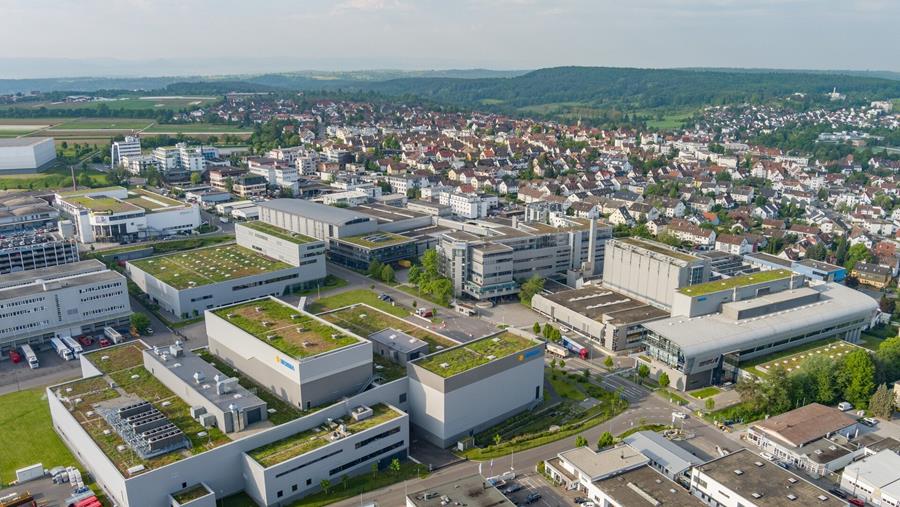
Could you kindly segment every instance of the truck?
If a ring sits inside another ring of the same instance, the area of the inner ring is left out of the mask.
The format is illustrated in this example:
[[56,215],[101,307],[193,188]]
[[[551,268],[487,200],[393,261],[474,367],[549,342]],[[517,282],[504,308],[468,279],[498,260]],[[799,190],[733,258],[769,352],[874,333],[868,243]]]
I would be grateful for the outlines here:
[[63,335],[59,337],[72,351],[75,357],[79,357],[83,350],[81,344],[70,336],[68,335]]
[[110,339],[113,344],[118,344],[125,340],[124,339],[123,335],[113,328],[108,326],[104,327],[104,336]]
[[52,347],[61,358],[67,361],[74,359],[74,356],[71,349],[63,343],[63,341],[55,337],[50,340]]
[[575,341],[571,338],[563,335],[562,339],[562,343],[565,348],[577,355],[582,359],[586,359],[588,355],[588,349]]
[[35,369],[39,368],[39,362],[37,357],[30,345],[25,344],[20,347],[27,361],[30,368]]
[[569,351],[566,347],[560,344],[553,342],[548,342],[546,347],[547,351],[555,355],[563,358],[568,357]]

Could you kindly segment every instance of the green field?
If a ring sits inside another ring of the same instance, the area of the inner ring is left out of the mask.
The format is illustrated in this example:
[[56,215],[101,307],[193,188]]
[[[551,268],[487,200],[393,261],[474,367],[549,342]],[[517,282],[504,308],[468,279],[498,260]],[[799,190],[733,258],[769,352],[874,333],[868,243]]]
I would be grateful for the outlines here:
[[698,389],[694,391],[687,393],[697,399],[703,399],[718,395],[722,390],[714,386],[710,386],[704,388]]
[[672,114],[666,114],[662,116],[662,119],[657,119],[654,117],[646,121],[648,129],[657,130],[666,130],[664,131],[679,129],[683,127],[686,121],[690,119],[693,113],[674,113]]
[[415,364],[442,377],[447,378],[499,359],[521,352],[536,344],[531,340],[508,332],[504,332],[497,335],[467,343],[463,346],[439,352],[418,361]]
[[203,96],[193,97],[129,97],[110,100],[72,103],[62,102],[57,103],[49,102],[38,102],[18,105],[15,107],[25,107],[31,109],[37,109],[43,107],[49,110],[84,109],[86,110],[95,109],[101,105],[105,105],[111,110],[134,110],[183,109],[201,106],[215,101],[217,97],[207,97]]
[[367,337],[376,332],[389,328],[400,331],[420,339],[428,343],[430,352],[434,352],[439,350],[457,345],[458,344],[441,335],[427,331],[407,321],[366,305],[361,304],[356,306],[344,308],[340,310],[319,315],[320,317],[360,336]]
[[745,364],[741,363],[740,368],[762,376],[768,375],[775,366],[781,366],[789,373],[797,369],[807,358],[818,355],[835,359],[854,351],[859,346],[837,339],[829,338],[824,340],[819,340],[790,349],[754,359]]
[[209,133],[214,134],[223,133],[243,133],[250,134],[254,131],[248,128],[243,128],[237,125],[206,123],[193,123],[189,124],[155,124],[142,131],[147,134],[160,133]]
[[49,132],[65,130],[139,130],[149,127],[155,122],[149,119],[106,118],[77,118],[69,120],[63,122],[50,128]]
[[362,303],[390,314],[394,316],[403,318],[409,316],[411,312],[403,306],[395,306],[390,303],[380,300],[373,291],[362,289],[357,289],[344,292],[330,296],[318,299],[310,305],[309,310],[313,313],[318,313],[329,310],[333,310],[356,304]]
[[[71,190],[72,181],[69,169],[64,167],[56,167],[43,172],[34,174],[25,174],[9,175],[0,177],[0,190],[25,189],[55,189],[67,187]],[[91,187],[97,187],[108,186],[110,182],[107,174],[100,171],[92,170],[86,171],[91,180]],[[78,170],[76,175],[82,171]]]
[[0,482],[7,484],[16,478],[14,470],[37,463],[42,463],[45,469],[60,466],[79,465],[53,429],[44,389],[30,389],[0,396],[0,423],[3,429],[0,435]]

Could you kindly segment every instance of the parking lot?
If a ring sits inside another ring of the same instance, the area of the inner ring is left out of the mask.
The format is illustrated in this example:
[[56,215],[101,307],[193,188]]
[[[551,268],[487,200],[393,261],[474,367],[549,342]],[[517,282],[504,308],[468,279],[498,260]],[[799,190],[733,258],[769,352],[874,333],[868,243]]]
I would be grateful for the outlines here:
[[[520,475],[499,488],[502,493],[516,505],[531,505],[539,507],[546,507],[569,506],[574,505],[574,495],[570,497],[565,495],[563,491],[550,485],[544,477],[534,472],[529,472]],[[533,500],[529,504],[529,498]]]

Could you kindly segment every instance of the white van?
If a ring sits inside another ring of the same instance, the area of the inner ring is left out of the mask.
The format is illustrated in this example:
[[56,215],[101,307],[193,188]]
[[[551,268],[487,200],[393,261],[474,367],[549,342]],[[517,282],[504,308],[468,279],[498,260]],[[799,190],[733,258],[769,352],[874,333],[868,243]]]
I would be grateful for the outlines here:
[[851,403],[844,401],[845,402],[840,402],[837,406],[838,409],[844,412],[846,412],[853,409],[853,405]]

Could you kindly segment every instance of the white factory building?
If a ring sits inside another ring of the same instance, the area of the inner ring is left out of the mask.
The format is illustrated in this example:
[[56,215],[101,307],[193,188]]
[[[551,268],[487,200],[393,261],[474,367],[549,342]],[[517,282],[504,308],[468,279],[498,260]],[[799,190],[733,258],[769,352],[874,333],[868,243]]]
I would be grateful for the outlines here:
[[41,137],[24,137],[18,138],[0,139],[0,173],[27,173],[34,172],[52,163],[56,158],[56,150],[53,138]]

